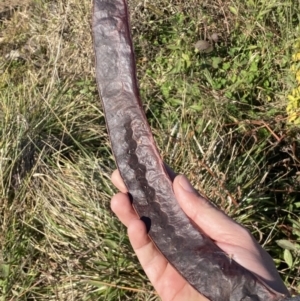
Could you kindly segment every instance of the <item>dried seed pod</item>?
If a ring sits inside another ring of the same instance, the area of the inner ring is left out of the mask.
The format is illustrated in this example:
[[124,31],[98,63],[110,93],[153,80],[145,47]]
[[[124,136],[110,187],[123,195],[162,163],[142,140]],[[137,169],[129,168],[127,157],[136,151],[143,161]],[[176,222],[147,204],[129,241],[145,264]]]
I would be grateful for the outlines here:
[[[134,207],[137,213],[148,225],[149,235],[153,242],[174,268],[199,292],[212,301],[283,301],[286,296],[275,291],[268,286],[258,277],[240,265],[218,247],[208,236],[203,233],[192,223],[179,206],[172,189],[172,183],[157,150],[151,131],[141,104],[137,81],[134,54],[130,30],[127,4],[126,0],[94,0],[93,27],[94,44],[96,59],[96,75],[98,87],[102,101],[108,130],[117,166],[132,198]],[[212,52],[212,45],[205,41],[195,43],[201,52]],[[298,297],[286,301],[300,301]]]

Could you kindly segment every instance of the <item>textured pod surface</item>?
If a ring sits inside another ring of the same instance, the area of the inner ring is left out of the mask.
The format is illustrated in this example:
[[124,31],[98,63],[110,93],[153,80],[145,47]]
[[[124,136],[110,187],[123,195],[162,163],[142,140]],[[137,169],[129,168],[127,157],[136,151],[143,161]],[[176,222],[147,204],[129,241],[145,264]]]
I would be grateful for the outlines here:
[[193,225],[181,209],[176,200],[172,189],[172,185],[156,147],[141,104],[138,88],[134,55],[130,31],[127,4],[125,0],[94,0],[93,31],[96,60],[96,74],[99,92],[102,100],[109,134],[115,159],[121,175],[132,197],[135,210],[149,225],[149,235],[160,251],[185,279],[198,291],[212,301],[270,301],[283,300],[283,296],[271,290],[253,274],[238,264],[230,258],[206,236]]

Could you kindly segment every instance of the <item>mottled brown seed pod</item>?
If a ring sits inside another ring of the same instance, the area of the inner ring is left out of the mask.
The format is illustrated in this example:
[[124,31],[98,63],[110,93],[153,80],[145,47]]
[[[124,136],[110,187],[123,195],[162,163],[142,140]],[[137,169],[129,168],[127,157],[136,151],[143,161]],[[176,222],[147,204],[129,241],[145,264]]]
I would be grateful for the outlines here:
[[[96,60],[96,77],[105,115],[109,135],[117,166],[132,198],[134,209],[148,227],[150,237],[159,250],[181,275],[199,292],[212,301],[282,301],[286,296],[274,291],[252,273],[241,266],[226,254],[208,237],[195,226],[184,213],[177,202],[172,189],[172,183],[156,148],[152,134],[142,107],[137,83],[134,53],[131,37],[127,4],[125,0],[94,0],[93,27],[94,44]],[[203,46],[205,41],[201,41],[201,49],[206,51]],[[299,301],[298,297],[287,301]]]

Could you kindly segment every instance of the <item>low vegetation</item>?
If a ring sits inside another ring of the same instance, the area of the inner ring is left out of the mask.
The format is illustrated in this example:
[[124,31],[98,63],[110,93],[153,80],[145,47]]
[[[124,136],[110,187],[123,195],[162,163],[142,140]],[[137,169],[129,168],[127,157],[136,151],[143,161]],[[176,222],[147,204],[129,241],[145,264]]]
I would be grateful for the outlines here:
[[[110,181],[110,175],[115,167],[105,127],[105,123],[95,82],[91,29],[91,1],[83,0],[9,0],[0,4],[0,234],[0,300],[159,300],[132,251],[125,230],[109,209],[109,201],[115,190]],[[212,200],[227,213],[248,228],[273,257],[283,279],[292,293],[300,293],[300,187],[299,36],[300,6],[297,0],[227,0],[199,1],[167,0],[151,2],[132,0],[130,4],[132,29],[136,52],[141,93],[147,116],[164,160],[178,172],[186,174],[198,190]],[[195,43],[200,40],[210,42],[210,51],[195,51]]]

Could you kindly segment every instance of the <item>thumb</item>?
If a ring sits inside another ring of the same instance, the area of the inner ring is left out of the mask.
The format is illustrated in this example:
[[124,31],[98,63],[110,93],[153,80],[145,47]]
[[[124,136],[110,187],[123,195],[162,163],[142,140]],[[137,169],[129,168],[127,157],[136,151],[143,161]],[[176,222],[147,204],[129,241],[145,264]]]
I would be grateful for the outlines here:
[[214,241],[226,253],[234,256],[234,260],[246,268],[259,276],[274,289],[280,292],[286,293],[287,291],[277,271],[272,259],[266,251],[262,249],[252,236],[250,232],[227,216],[225,213],[215,207],[206,199],[197,193],[184,175],[178,175],[174,180],[173,185],[173,189],[177,200],[179,204],[188,217],[196,223],[200,229]]
[[189,218],[195,222],[201,230],[214,240],[220,242],[229,242],[235,245],[234,241],[240,244],[238,233],[242,231],[241,235],[244,236],[244,232],[246,230],[230,218],[223,212],[217,208],[209,201],[200,195],[196,191],[189,182],[186,177],[182,175],[178,175],[173,182],[173,187],[176,198],[179,204]]

